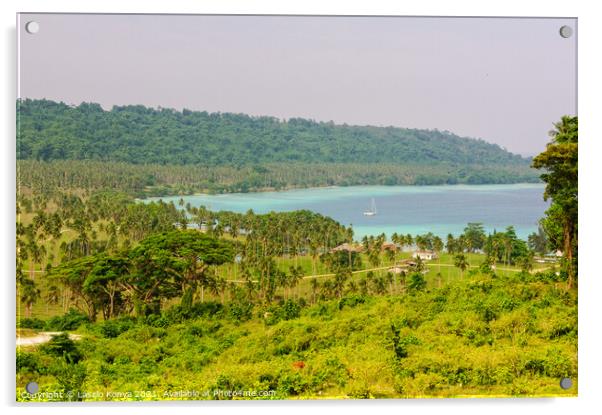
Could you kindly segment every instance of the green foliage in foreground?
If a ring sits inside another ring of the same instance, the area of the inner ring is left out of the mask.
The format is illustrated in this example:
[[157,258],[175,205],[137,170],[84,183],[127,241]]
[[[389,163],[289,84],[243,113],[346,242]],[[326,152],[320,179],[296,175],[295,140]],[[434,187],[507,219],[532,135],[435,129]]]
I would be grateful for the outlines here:
[[[76,352],[64,338],[57,344],[19,350],[17,356],[18,400],[28,400],[22,388],[31,379],[38,381],[42,392],[76,390],[80,399],[106,399],[107,393],[115,392],[110,399],[120,400],[165,399],[229,399],[225,391],[275,391],[265,398],[346,398],[449,396],[519,396],[576,395],[577,385],[566,391],[558,386],[561,377],[577,378],[577,315],[576,292],[546,281],[546,275],[477,276],[440,288],[415,287],[409,294],[377,297],[355,294],[311,305],[292,300],[269,306],[257,306],[240,315],[241,304],[197,303],[188,311],[177,305],[160,316],[130,317],[82,325],[79,330],[84,339],[75,342]],[[57,350],[66,351],[77,359],[57,359]],[[200,391],[198,397],[168,394],[183,391]]]
[[45,321],[38,318],[22,318],[17,322],[18,328],[53,331],[75,330],[84,323],[90,321],[87,315],[72,308],[68,312],[61,316],[54,316]]

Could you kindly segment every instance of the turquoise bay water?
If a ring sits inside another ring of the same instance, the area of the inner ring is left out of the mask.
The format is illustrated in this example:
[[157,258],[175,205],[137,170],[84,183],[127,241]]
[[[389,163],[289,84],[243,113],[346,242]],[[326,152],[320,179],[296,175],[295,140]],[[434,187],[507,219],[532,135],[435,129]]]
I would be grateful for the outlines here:
[[[197,207],[203,205],[212,211],[227,210],[243,213],[250,209],[257,213],[306,209],[329,216],[347,226],[352,224],[354,231],[354,239],[358,240],[367,235],[377,235],[384,232],[389,238],[393,232],[416,235],[430,232],[445,238],[448,233],[461,234],[468,222],[482,222],[487,231],[502,230],[513,224],[519,237],[525,239],[528,234],[537,230],[537,222],[549,205],[542,199],[544,184],[513,184],[507,185],[402,186],[360,186],[301,189],[278,192],[271,192],[183,196],[185,202]],[[370,209],[372,197],[376,202],[377,216],[364,216],[363,212]],[[172,201],[177,204],[180,196],[162,198],[166,202]],[[156,200],[160,198],[150,198],[147,200]]]

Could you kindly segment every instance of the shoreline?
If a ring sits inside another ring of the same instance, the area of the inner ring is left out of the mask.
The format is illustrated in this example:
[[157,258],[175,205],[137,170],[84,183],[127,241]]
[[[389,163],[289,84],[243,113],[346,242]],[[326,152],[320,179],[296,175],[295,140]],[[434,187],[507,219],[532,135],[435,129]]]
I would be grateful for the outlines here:
[[135,201],[140,201],[154,199],[172,198],[198,196],[208,196],[212,197],[226,195],[245,195],[254,194],[277,193],[284,193],[293,191],[308,190],[340,189],[365,187],[394,188],[398,187],[411,188],[434,188],[439,187],[446,188],[450,188],[466,186],[474,187],[497,186],[531,185],[534,187],[545,187],[545,182],[538,182],[489,183],[471,184],[466,183],[450,184],[425,184],[387,185],[377,184],[373,185],[367,184],[362,184],[346,186],[334,185],[303,187],[298,187],[292,186],[280,189],[272,188],[266,188],[245,192],[235,192],[207,193],[199,192],[188,194],[170,194],[155,196],[149,196],[142,198],[136,198]]

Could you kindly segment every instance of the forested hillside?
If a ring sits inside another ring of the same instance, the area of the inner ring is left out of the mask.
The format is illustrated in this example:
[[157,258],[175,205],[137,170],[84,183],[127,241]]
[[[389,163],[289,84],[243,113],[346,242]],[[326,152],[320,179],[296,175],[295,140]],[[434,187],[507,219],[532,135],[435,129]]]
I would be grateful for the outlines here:
[[86,103],[76,106],[45,100],[28,100],[18,101],[18,158],[44,160],[91,160],[124,162],[137,164],[218,165],[242,166],[246,165],[283,162],[322,163],[358,163],[431,164],[446,163],[468,165],[513,165],[528,166],[529,160],[508,152],[496,145],[479,140],[460,137],[448,132],[386,127],[337,125],[331,122],[319,122],[298,118],[283,121],[272,117],[253,117],[243,114],[199,112],[186,110],[156,109],[139,106],[115,106],[109,111],[103,110],[99,104]]

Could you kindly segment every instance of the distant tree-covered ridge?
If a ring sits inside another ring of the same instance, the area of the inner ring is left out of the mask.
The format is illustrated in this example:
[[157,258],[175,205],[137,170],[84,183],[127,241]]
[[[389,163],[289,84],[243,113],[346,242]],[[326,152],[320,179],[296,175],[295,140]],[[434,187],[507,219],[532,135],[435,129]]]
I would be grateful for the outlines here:
[[530,161],[486,141],[461,137],[448,132],[390,127],[337,125],[332,122],[319,122],[298,118],[283,120],[268,116],[254,117],[242,114],[201,112],[197,111],[148,108],[140,105],[116,106],[106,112],[99,104],[89,103],[73,106],[48,100],[18,100],[18,137],[17,158],[46,161],[61,160],[91,160],[147,164],[244,166],[271,163],[346,163],[429,164],[528,166]]

